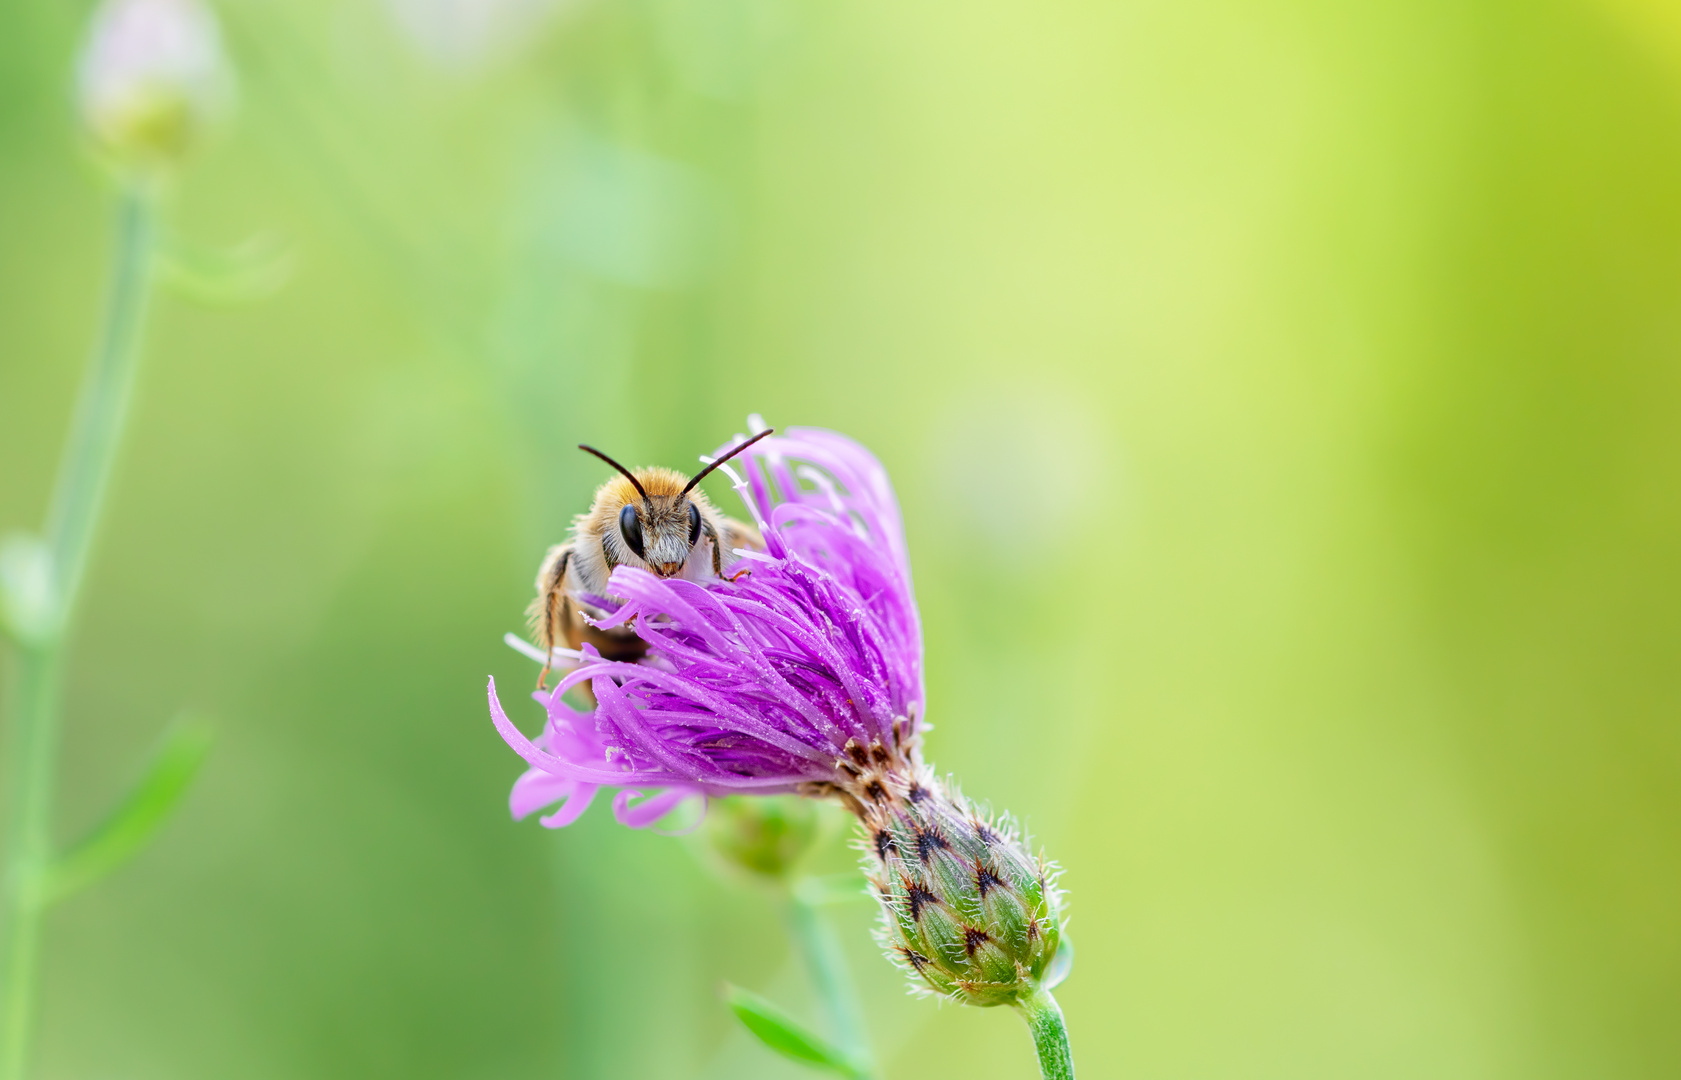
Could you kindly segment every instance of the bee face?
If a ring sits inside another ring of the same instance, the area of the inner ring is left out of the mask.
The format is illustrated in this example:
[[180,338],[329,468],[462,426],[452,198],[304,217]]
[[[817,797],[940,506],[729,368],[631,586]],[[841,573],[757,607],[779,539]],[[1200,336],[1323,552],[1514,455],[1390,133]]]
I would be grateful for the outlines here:
[[[718,515],[696,484],[715,468],[772,432],[765,430],[742,443],[691,478],[667,468],[628,469],[600,451],[588,446],[579,447],[610,465],[620,474],[599,487],[591,511],[579,518],[575,527],[576,540],[569,564],[578,588],[593,595],[605,595],[606,581],[615,567],[626,564],[645,568],[665,579],[684,574],[703,538],[710,542],[710,569],[720,575],[725,554],[721,548],[726,532],[726,520]],[[731,522],[731,537],[758,536]],[[701,580],[707,568],[704,561],[694,566],[694,578]]]
[[655,496],[651,490],[647,499],[634,499],[624,502],[616,516],[617,533],[625,548],[659,577],[669,578],[681,573],[702,534],[703,520],[701,510],[694,499],[682,493],[672,496]]

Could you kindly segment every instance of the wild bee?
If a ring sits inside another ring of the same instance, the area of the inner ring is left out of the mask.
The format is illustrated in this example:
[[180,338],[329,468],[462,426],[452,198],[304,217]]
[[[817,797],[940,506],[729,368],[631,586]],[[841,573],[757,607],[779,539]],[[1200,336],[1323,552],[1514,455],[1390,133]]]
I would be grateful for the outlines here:
[[[768,429],[744,441],[689,478],[674,470],[650,466],[632,471],[590,445],[578,448],[599,458],[620,473],[597,488],[590,511],[575,517],[570,541],[549,548],[535,579],[537,596],[527,611],[533,635],[549,660],[558,644],[574,649],[587,641],[609,660],[638,660],[647,646],[628,626],[602,630],[590,625],[584,617],[604,614],[590,604],[587,597],[609,598],[608,582],[613,569],[623,564],[643,568],[663,578],[682,577],[696,582],[719,577],[737,560],[736,549],[764,551],[764,541],[756,527],[720,515],[697,485],[706,475],[770,433]],[[547,660],[537,683],[543,689],[550,669]]]

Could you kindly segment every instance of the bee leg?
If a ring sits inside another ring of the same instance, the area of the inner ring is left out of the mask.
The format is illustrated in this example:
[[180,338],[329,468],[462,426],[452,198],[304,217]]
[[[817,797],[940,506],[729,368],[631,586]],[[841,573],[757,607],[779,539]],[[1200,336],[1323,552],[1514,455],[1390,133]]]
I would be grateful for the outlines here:
[[750,572],[745,568],[733,575],[726,576],[722,570],[723,541],[716,531],[703,518],[702,533],[712,541],[712,567],[715,577],[722,580],[733,582]]
[[720,537],[707,526],[706,531],[713,541],[713,561],[715,575],[732,583],[750,575],[751,571],[747,566],[727,577],[722,573],[722,551],[726,544],[732,549],[745,548],[756,551],[763,551],[765,547],[763,539],[757,530],[738,521],[726,518],[724,522],[724,536]]
[[715,577],[722,579],[724,576],[722,570],[722,544],[721,539],[711,524],[702,517],[702,533],[711,541],[712,549],[712,566]]
[[570,618],[570,599],[566,590],[566,577],[572,551],[570,543],[550,548],[539,570],[536,581],[537,596],[528,609],[528,617],[534,637],[544,650],[545,661],[537,683],[538,690],[546,689],[546,679],[551,670],[553,652],[565,624]]

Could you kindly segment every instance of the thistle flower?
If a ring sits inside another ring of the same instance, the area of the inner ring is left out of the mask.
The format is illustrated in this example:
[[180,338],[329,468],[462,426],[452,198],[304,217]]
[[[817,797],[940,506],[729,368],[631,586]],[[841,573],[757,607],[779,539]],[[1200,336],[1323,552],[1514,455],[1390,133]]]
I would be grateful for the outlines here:
[[[865,448],[834,432],[797,428],[757,443],[742,461],[743,477],[724,467],[765,537],[765,553],[740,552],[746,575],[702,584],[622,566],[612,573],[600,627],[631,625],[650,646],[648,657],[636,663],[604,661],[587,645],[554,690],[535,694],[549,718],[541,736],[529,741],[508,719],[490,683],[490,710],[501,735],[533,767],[515,785],[512,807],[516,816],[565,800],[543,823],[555,827],[576,819],[600,787],[619,787],[613,811],[624,824],[650,825],[686,797],[795,792],[839,801],[859,819],[864,867],[882,907],[880,939],[917,988],[971,1004],[1042,1009],[1062,934],[1061,904],[1051,867],[1028,850],[1013,828],[971,805],[920,758],[926,701],[920,626],[899,510],[884,468]],[[598,706],[581,713],[562,700],[567,689],[588,683]]]
[[77,71],[79,104],[85,124],[101,148],[127,167],[153,168],[178,161],[231,102],[232,76],[226,62],[214,13],[196,0],[107,0],[94,13]]

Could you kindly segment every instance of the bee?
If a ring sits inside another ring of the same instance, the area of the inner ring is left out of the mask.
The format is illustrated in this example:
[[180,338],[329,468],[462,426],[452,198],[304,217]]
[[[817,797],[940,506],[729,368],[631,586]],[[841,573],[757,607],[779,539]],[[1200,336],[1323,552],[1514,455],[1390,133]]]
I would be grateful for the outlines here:
[[533,637],[544,648],[546,661],[537,685],[544,689],[554,649],[563,642],[574,650],[587,641],[607,659],[633,661],[646,653],[646,643],[627,625],[602,631],[585,619],[604,615],[587,598],[608,598],[608,580],[614,568],[625,565],[643,568],[662,578],[680,577],[695,581],[724,577],[726,568],[737,560],[736,549],[764,551],[764,539],[755,527],[720,515],[697,485],[705,476],[773,431],[765,430],[742,442],[691,478],[671,469],[652,467],[631,470],[588,444],[578,448],[599,458],[622,475],[608,479],[596,490],[590,511],[575,517],[570,541],[549,548],[536,575],[536,598],[527,610]]

